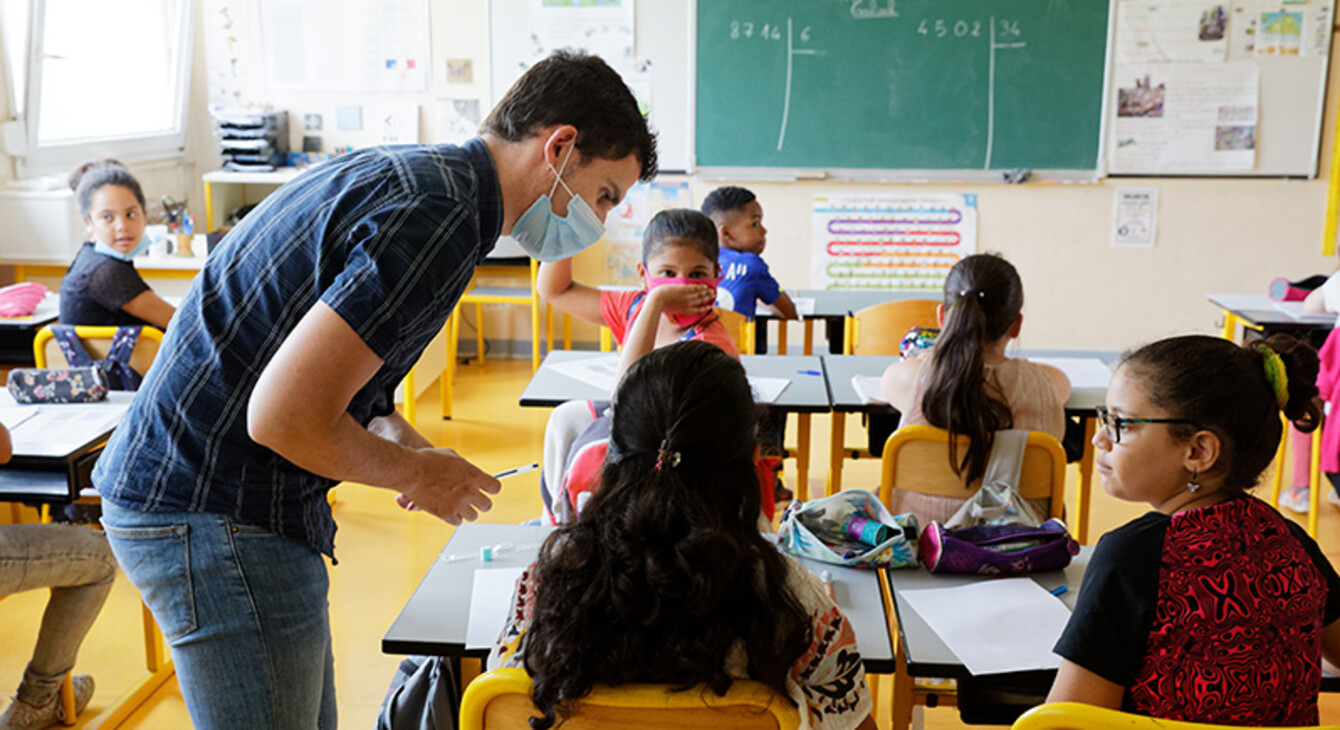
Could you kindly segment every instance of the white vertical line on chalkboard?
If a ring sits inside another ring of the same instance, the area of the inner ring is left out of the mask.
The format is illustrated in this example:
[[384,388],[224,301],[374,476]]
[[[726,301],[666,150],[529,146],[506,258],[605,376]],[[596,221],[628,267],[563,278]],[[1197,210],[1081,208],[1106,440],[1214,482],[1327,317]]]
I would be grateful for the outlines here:
[[787,33],[786,82],[783,113],[777,146],[778,152],[783,149],[789,114],[789,108],[791,93],[793,60],[792,19],[788,17],[787,21],[788,29]]
[[995,36],[996,29],[995,24],[995,16],[990,17],[990,39],[988,85],[988,113],[987,136],[984,169],[991,169],[994,128],[994,87],[995,53],[996,49]]

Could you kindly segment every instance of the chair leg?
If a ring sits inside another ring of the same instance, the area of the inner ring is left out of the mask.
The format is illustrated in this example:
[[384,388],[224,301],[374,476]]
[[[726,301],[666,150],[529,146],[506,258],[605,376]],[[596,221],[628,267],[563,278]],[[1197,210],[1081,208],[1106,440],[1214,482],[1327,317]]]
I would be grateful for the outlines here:
[[485,346],[484,337],[484,325],[482,303],[475,303],[476,325],[477,355],[477,361],[482,364],[485,360],[484,351]]
[[531,314],[531,340],[532,350],[531,354],[532,370],[533,373],[538,371],[540,360],[540,323],[539,300],[533,297],[530,304]]
[[72,682],[72,673],[67,672],[62,679],[59,689],[59,698],[63,712],[63,716],[61,720],[61,724],[68,727],[76,724],[76,713],[75,700]]
[[1285,459],[1287,451],[1286,447],[1291,435],[1290,428],[1287,418],[1282,415],[1281,418],[1285,421],[1283,434],[1280,441],[1275,458],[1275,469],[1272,481],[1270,504],[1278,509],[1279,505],[1279,497],[1282,487],[1283,474],[1288,465]]
[[568,314],[564,313],[562,317],[564,349],[571,350],[572,348],[572,322],[571,318]]
[[1309,477],[1310,489],[1310,508],[1307,521],[1307,528],[1309,536],[1315,540],[1317,536],[1318,517],[1320,500],[1320,493],[1322,488],[1320,475],[1321,429],[1315,429],[1312,434],[1312,445],[1310,457],[1310,473]]
[[405,420],[412,426],[416,423],[416,405],[415,370],[416,366],[410,369],[402,382],[403,404],[403,415]]
[[440,396],[441,418],[445,420],[452,418],[453,406],[453,390],[456,365],[456,338],[458,334],[458,311],[454,309],[447,322],[446,355],[445,368],[440,379]]
[[547,328],[546,345],[546,352],[551,352],[555,349],[555,338],[554,315],[553,308],[551,304],[546,303],[545,307],[546,313],[546,324]]

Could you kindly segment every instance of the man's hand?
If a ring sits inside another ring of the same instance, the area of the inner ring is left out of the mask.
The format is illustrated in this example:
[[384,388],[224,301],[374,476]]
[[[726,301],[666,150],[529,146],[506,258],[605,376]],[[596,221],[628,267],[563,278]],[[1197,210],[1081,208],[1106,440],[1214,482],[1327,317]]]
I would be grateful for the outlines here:
[[491,508],[491,501],[486,495],[499,493],[501,486],[500,482],[476,467],[449,448],[419,449],[415,455],[422,461],[415,480],[406,486],[396,500],[399,505],[407,509],[426,511],[453,525],[475,520],[479,514]]

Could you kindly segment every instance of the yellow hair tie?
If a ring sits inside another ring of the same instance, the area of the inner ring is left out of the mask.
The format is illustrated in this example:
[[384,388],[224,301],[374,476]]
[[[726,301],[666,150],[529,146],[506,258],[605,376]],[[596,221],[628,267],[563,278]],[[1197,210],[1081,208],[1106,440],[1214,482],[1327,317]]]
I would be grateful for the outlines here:
[[1262,353],[1265,376],[1272,388],[1278,405],[1281,409],[1285,408],[1289,400],[1288,391],[1288,378],[1285,366],[1278,353],[1269,347],[1261,345],[1255,348]]

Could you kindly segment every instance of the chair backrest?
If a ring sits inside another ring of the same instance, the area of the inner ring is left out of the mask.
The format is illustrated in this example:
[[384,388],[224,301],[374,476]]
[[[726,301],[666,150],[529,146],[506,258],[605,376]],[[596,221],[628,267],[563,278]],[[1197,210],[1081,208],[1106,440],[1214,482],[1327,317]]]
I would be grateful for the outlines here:
[[[886,441],[881,464],[880,499],[886,505],[891,504],[893,487],[920,493],[961,498],[971,496],[980,487],[981,479],[976,480],[965,490],[962,476],[954,472],[948,457],[948,434],[946,430],[926,425],[910,425],[898,429]],[[1028,499],[1050,499],[1050,516],[1060,518],[1064,507],[1065,472],[1066,458],[1062,447],[1055,437],[1042,432],[1029,431],[1018,485],[1021,496]],[[961,459],[970,441],[964,436],[958,436],[958,453]]]
[[738,351],[742,354],[754,354],[753,346],[755,341],[752,335],[752,323],[748,317],[735,311],[718,307],[714,309],[723,325],[734,340]]
[[[563,722],[563,730],[620,730],[631,727],[666,730],[698,730],[709,727],[726,727],[745,730],[790,730],[799,727],[799,714],[789,701],[761,683],[737,679],[723,698],[703,686],[677,692],[671,685],[630,685],[619,687],[598,687],[578,703],[577,713]],[[523,669],[505,668],[483,673],[469,684],[462,699],[459,730],[511,730],[528,727],[528,719],[540,715],[531,701],[531,680]]]
[[939,301],[930,299],[911,299],[886,302],[861,309],[852,315],[852,335],[846,339],[845,354],[874,355],[899,355],[899,342],[912,327],[934,328],[938,326],[936,312]]
[[[1230,730],[1230,726],[1167,720],[1132,714],[1075,702],[1060,702],[1041,705],[1033,708],[1018,718],[1012,726],[1012,730]],[[1340,726],[1332,725],[1306,727],[1293,730],[1340,730]]]
[[[163,332],[155,327],[144,326],[132,352],[130,363],[131,368],[141,375],[146,374],[161,344]],[[76,326],[75,332],[92,358],[97,361],[106,358],[118,327],[112,326]],[[39,331],[33,342],[35,366],[39,368],[69,366],[50,327],[46,326]]]

